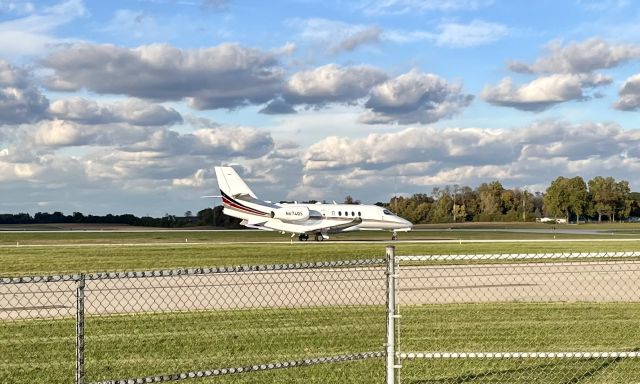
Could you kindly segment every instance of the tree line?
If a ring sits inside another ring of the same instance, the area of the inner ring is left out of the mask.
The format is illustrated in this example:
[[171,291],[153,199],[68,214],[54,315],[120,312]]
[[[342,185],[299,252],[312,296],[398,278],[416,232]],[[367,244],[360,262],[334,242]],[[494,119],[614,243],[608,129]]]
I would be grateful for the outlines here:
[[[640,217],[640,193],[630,191],[628,180],[617,181],[612,177],[598,176],[586,182],[580,177],[567,178],[562,176],[555,179],[544,192],[529,193],[525,190],[504,188],[499,181],[484,183],[474,189],[470,187],[457,185],[433,188],[431,194],[417,193],[409,197],[401,196],[391,198],[389,202],[376,204],[386,207],[415,224],[424,223],[437,223],[511,221],[533,221],[537,218],[548,217],[565,219],[569,222],[590,221],[618,221],[633,217]],[[349,195],[345,200],[354,201]]]
[[201,226],[214,226],[228,228],[241,228],[240,224],[240,220],[226,215],[222,213],[223,207],[218,206],[213,208],[205,208],[194,215],[189,211],[185,212],[183,216],[178,216],[167,214],[161,217],[155,217],[145,216],[139,217],[132,214],[125,214],[117,215],[109,214],[101,216],[99,215],[85,215],[80,212],[74,212],[70,215],[65,215],[61,212],[57,211],[52,213],[44,212],[39,212],[33,215],[27,213],[9,214],[0,214],[0,224],[112,224],[151,227],[174,228]]
[[[525,190],[504,188],[499,181],[484,183],[474,189],[467,186],[451,185],[433,188],[431,194],[419,193],[408,196],[392,197],[388,203],[378,202],[377,205],[386,207],[415,224],[424,223],[441,223],[511,221],[533,221],[540,217],[563,218],[569,221],[618,221],[633,217],[640,217],[640,192],[631,192],[627,180],[616,181],[613,177],[598,176],[586,182],[580,177],[567,178],[562,176],[555,179],[544,192],[529,193]],[[0,214],[0,224],[70,224],[75,223],[120,224],[136,226],[174,228],[201,226],[209,226],[229,228],[242,228],[239,219],[224,215],[222,205],[201,210],[194,216],[189,210],[182,216],[166,214],[162,217],[136,216],[131,214],[113,215],[85,215],[79,212],[66,216],[61,212],[39,212],[32,216],[26,213],[10,214]],[[360,204],[359,200],[347,195],[343,203]],[[317,201],[313,200],[304,203],[314,203]]]

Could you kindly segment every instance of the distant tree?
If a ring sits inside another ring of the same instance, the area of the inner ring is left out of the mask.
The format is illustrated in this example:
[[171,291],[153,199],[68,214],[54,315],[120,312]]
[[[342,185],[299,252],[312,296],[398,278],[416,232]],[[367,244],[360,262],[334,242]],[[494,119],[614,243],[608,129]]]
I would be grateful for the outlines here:
[[502,184],[498,181],[494,181],[488,184],[486,183],[481,184],[478,188],[478,192],[480,204],[479,210],[482,218],[485,220],[493,220],[495,216],[501,213],[502,203],[501,197],[504,191]]
[[584,214],[586,210],[588,193],[586,185],[584,181],[581,177],[577,176],[571,179],[560,176],[553,181],[546,191],[544,198],[544,209],[545,213],[555,216],[564,216],[569,223],[571,213],[575,214],[578,220],[580,216]]
[[627,181],[616,182],[613,177],[608,177],[596,176],[588,182],[590,194],[592,198],[594,211],[598,216],[598,222],[602,222],[602,216],[607,216],[610,221],[615,221],[616,215],[623,217],[628,215],[631,211],[633,202],[630,196],[630,189]]
[[191,218],[189,217],[193,217],[192,211],[191,210],[187,210],[184,214],[184,217]]
[[615,184],[615,193],[616,199],[614,203],[613,218],[614,222],[616,217],[621,218],[629,216],[632,206],[633,201],[630,197],[630,190],[628,181],[623,180]]
[[214,226],[216,225],[214,219],[214,209],[212,208],[206,208],[202,210],[201,210],[197,213],[198,225],[203,226]]
[[360,200],[355,200],[351,195],[347,195],[345,198],[343,203],[346,204],[361,204]]
[[638,192],[632,192],[629,194],[629,198],[631,202],[631,207],[630,211],[629,216],[636,217],[640,217],[640,193]]

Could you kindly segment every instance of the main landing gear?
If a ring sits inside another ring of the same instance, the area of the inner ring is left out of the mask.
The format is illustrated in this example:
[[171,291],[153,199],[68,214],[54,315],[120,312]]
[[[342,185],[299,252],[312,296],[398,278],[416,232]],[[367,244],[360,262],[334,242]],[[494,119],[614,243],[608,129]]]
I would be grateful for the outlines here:
[[[299,240],[300,241],[308,241],[309,237],[309,234],[301,234],[298,236]],[[315,241],[322,241],[324,240],[324,236],[322,235],[323,234],[319,232],[315,234]]]

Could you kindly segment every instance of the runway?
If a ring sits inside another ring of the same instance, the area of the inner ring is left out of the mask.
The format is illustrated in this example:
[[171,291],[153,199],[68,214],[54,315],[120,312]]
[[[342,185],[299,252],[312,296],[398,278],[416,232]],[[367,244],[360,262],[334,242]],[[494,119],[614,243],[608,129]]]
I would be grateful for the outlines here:
[[278,241],[235,241],[187,242],[125,243],[77,243],[55,244],[27,244],[18,242],[14,244],[4,244],[0,245],[0,249],[5,248],[18,248],[22,247],[43,248],[53,247],[58,248],[103,247],[147,247],[170,246],[182,246],[186,247],[193,246],[230,245],[257,245],[282,244],[310,246],[351,244],[460,244],[487,243],[551,243],[596,242],[600,243],[615,242],[640,242],[640,238],[577,238],[575,239],[459,239],[443,239],[431,240],[427,239],[389,240],[343,240],[313,241],[301,242],[296,240]]
[[[371,305],[384,305],[386,301],[386,275],[383,267],[289,270],[134,278],[126,278],[86,281],[86,316],[142,313],[157,313],[183,311],[327,307]],[[545,263],[403,266],[398,269],[398,305],[408,305],[503,302],[640,302],[640,261],[603,261]],[[76,309],[75,281],[61,282],[13,284],[0,284],[0,320],[12,320],[73,317]]]

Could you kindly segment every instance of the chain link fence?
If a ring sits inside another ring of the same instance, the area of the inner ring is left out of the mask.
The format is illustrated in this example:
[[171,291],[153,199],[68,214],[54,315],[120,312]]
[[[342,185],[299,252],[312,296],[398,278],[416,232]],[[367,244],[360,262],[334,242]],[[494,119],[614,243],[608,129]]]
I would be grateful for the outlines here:
[[640,383],[640,253],[395,256],[393,247],[387,247],[387,259],[315,263],[31,277],[0,278],[0,383],[153,383],[193,379],[199,383],[383,383],[453,383]]
[[[386,295],[384,260],[360,260],[338,262],[114,273],[0,279],[0,343],[5,354],[0,372],[0,383],[146,383],[201,378],[200,382],[225,383],[234,382],[323,382],[323,377],[332,378],[334,382],[351,381],[350,377],[361,377],[362,382],[382,382],[384,375],[383,357]],[[300,367],[295,373],[282,368]],[[340,370],[328,366],[340,363]]]
[[397,383],[625,383],[640,382],[640,254],[628,252],[608,253],[397,256],[396,277]]

